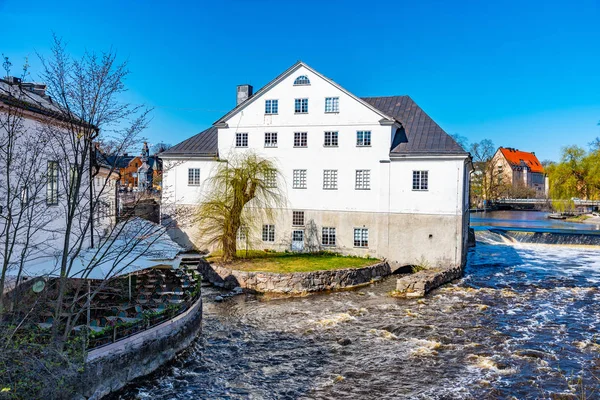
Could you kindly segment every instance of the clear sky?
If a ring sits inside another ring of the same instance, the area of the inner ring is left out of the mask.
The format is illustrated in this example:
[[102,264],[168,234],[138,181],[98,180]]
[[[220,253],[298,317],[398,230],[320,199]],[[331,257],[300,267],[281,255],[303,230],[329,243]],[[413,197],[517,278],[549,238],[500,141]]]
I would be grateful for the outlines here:
[[162,141],[175,144],[203,130],[235,105],[236,84],[250,83],[258,89],[300,59],[359,96],[408,94],[450,134],[460,134],[475,142],[488,137],[497,144],[535,152],[540,159],[558,159],[562,146],[573,144],[585,146],[600,134],[600,4],[599,0],[440,1],[381,1],[327,0],[294,2],[281,0],[233,1],[78,1],[0,0],[0,52],[8,55],[16,66],[29,55],[33,78],[40,71],[36,52],[48,53],[52,30],[68,42],[70,51],[76,55],[88,50],[116,49],[122,60],[128,59],[132,74],[128,81],[131,101],[154,107],[153,119],[146,135],[151,143]]

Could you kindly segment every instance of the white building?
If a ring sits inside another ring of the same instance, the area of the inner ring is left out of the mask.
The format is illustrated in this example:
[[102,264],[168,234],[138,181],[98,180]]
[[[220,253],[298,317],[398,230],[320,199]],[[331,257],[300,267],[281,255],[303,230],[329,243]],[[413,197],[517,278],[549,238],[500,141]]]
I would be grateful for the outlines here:
[[[430,266],[460,265],[464,262],[468,232],[469,155],[447,134],[408,96],[359,98],[302,62],[298,62],[253,95],[250,85],[238,86],[238,105],[204,131],[162,153],[164,165],[163,218],[173,217],[180,210],[199,204],[206,187],[205,183],[218,163],[240,152],[251,151],[275,160],[284,177],[283,183],[289,206],[279,211],[275,220],[264,221],[262,227],[251,233],[254,248],[303,250],[328,249],[339,253],[383,257],[402,265],[426,264]],[[178,232],[172,232],[175,237],[203,247],[194,224],[180,219]]]
[[[82,123],[67,118],[65,113],[45,94],[45,84],[23,83],[15,77],[0,81],[0,235],[2,239],[0,247],[0,285],[6,276],[17,275],[27,276],[43,264],[55,269],[58,261],[64,252],[64,240],[69,231],[72,238],[70,251],[80,246],[84,250],[97,244],[115,223],[116,181],[118,177],[99,150],[85,147],[86,156],[81,154],[74,156],[73,127],[82,127]],[[73,222],[67,231],[67,216],[70,208]],[[75,194],[74,186],[80,186],[79,194]],[[76,160],[85,160],[85,164],[81,163]],[[80,184],[76,185],[79,174]]]

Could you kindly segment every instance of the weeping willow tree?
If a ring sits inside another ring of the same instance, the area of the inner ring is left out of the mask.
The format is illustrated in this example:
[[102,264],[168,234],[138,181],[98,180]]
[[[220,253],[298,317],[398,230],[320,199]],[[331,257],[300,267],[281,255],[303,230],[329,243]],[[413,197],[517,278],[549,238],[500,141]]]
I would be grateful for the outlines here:
[[200,204],[198,211],[198,217],[201,239],[206,245],[219,247],[223,252],[222,260],[226,262],[235,259],[237,252],[237,234],[241,227],[251,229],[264,218],[271,219],[277,209],[282,207],[285,203],[285,198],[277,182],[281,180],[281,175],[273,161],[261,157],[253,153],[249,152],[220,162],[213,176],[207,182],[208,187],[207,193]]
[[[567,207],[572,208],[574,206],[571,199],[576,197],[591,200],[596,200],[600,198],[600,148],[593,148],[588,153],[583,148],[576,146],[571,146],[563,149],[560,162],[547,166],[546,171],[549,177],[550,189],[550,194],[553,200],[562,200],[564,201],[555,201],[553,205],[557,210],[562,211]],[[569,200],[569,204],[565,204],[564,200]]]

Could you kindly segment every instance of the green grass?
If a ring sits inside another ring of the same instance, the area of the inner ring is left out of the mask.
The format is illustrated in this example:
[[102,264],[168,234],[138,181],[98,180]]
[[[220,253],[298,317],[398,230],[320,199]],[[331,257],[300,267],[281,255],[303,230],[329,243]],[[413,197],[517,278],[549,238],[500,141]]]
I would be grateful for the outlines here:
[[[375,264],[381,260],[375,258],[365,257],[342,256],[338,254],[329,252],[307,253],[292,253],[270,252],[255,250],[250,250],[246,258],[246,251],[238,251],[238,259],[225,265],[229,268],[243,271],[262,272],[284,273],[305,272],[351,268],[359,268]],[[207,260],[211,262],[220,263],[220,256],[219,252],[214,252]]]
[[565,220],[565,221],[572,222],[582,222],[586,220],[587,219],[592,218],[588,215],[580,215],[578,216],[570,217]]

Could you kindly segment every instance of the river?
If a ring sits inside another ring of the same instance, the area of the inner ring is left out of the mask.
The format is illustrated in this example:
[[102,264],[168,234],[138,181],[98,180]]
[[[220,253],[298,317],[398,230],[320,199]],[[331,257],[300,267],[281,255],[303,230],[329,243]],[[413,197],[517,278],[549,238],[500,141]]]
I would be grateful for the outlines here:
[[[139,380],[113,397],[121,399],[451,399],[525,399],[552,398],[553,394],[587,391],[588,399],[598,398],[600,387],[600,247],[594,246],[546,245],[506,241],[484,228],[477,231],[477,246],[471,250],[464,279],[436,290],[421,300],[396,299],[387,295],[395,286],[394,276],[358,290],[287,299],[265,301],[251,295],[240,295],[222,303],[213,302],[218,289],[204,288],[205,300],[203,334],[190,350],[152,376]],[[513,226],[512,219],[502,215],[485,216],[497,226]],[[576,384],[580,377],[584,385]],[[472,224],[478,224],[476,215]]]

